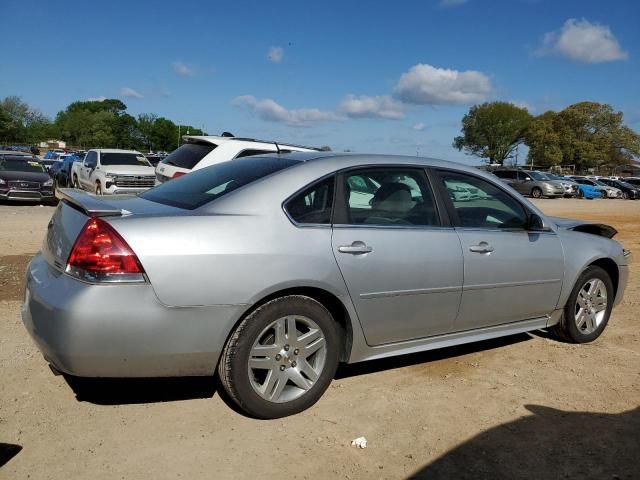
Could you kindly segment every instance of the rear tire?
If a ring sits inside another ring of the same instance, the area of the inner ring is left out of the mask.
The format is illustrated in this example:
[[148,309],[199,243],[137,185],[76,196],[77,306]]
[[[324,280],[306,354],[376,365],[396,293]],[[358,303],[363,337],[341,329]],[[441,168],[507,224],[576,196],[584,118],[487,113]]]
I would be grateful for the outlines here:
[[241,321],[229,338],[222,354],[218,367],[220,381],[228,395],[244,412],[256,418],[274,419],[299,413],[316,403],[331,383],[337,368],[341,341],[339,327],[327,309],[314,299],[305,296],[293,295],[271,300],[254,311]]
[[613,284],[608,273],[600,267],[591,265],[580,275],[566,304],[560,323],[553,327],[552,331],[559,339],[572,343],[585,343],[593,341],[601,335],[609,321],[614,299],[614,293]]

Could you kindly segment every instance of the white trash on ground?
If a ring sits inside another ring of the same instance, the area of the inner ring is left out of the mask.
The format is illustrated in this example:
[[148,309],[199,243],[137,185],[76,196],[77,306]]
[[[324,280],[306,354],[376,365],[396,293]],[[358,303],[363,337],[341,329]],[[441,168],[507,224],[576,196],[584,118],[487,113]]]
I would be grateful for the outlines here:
[[362,449],[366,448],[367,444],[367,439],[364,437],[359,437],[353,440],[352,439],[351,445]]

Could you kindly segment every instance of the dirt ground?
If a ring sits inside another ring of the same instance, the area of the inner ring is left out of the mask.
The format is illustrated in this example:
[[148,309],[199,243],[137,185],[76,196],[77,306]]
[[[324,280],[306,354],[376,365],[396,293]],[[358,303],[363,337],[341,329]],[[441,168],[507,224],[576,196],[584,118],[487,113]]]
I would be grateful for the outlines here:
[[[22,325],[19,313],[24,267],[40,247],[52,207],[0,205],[0,466],[0,479],[57,479],[272,478],[305,479],[434,478],[543,479],[566,478],[621,479],[640,478],[640,338],[638,326],[640,287],[638,261],[633,266],[625,300],[614,312],[607,330],[596,343],[580,346],[559,343],[541,332],[410,356],[341,367],[336,380],[316,406],[300,415],[276,421],[257,421],[242,416],[227,404],[214,379],[110,380],[74,380],[52,374]],[[640,256],[640,201],[585,200],[541,200],[536,203],[548,214],[601,221],[615,226],[620,232],[617,238]],[[367,449],[357,449],[349,443],[359,435],[368,438]]]

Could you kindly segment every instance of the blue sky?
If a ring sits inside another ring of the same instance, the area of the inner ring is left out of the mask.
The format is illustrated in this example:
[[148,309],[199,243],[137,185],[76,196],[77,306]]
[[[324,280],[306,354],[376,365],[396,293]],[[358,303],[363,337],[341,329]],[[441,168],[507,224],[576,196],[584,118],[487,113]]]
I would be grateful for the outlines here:
[[216,133],[227,130],[239,135],[370,152],[414,154],[475,162],[450,146],[470,105],[487,100],[505,100],[527,106],[535,114],[583,100],[606,102],[625,113],[626,123],[640,131],[640,32],[640,2],[633,0],[495,0],[351,1],[322,2],[279,0],[267,2],[114,1],[100,2],[4,0],[0,76],[0,97],[16,94],[51,117],[72,101],[93,98],[122,98],[131,114],[151,112]]

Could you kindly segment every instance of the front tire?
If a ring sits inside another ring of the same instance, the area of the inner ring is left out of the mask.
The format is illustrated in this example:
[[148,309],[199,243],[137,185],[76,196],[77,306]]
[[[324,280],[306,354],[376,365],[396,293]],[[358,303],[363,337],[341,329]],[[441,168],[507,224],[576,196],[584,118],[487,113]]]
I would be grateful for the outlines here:
[[74,174],[73,177],[72,182],[73,188],[78,189],[80,189],[80,186],[78,180],[77,175]]
[[254,311],[241,321],[227,342],[218,366],[219,377],[226,392],[241,409],[253,417],[264,419],[274,419],[299,413],[316,403],[328,387],[337,369],[341,340],[339,327],[327,309],[318,302],[308,297],[293,295],[271,300]]
[[599,337],[604,330],[610,318],[614,297],[613,283],[608,273],[600,267],[591,265],[581,274],[577,281],[564,309],[563,317],[560,323],[554,327],[554,333],[561,339],[573,343],[588,343]]
[[534,198],[541,198],[542,196],[542,191],[540,188],[536,187],[534,187],[531,192],[531,196]]
[[95,193],[97,196],[101,196],[102,194],[102,190],[100,182],[96,182],[95,189]]

